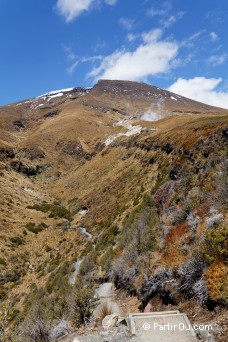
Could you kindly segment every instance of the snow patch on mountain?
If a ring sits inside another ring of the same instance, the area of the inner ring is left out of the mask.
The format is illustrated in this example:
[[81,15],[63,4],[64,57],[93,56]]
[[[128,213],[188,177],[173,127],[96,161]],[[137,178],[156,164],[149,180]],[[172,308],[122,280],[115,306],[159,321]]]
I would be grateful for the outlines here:
[[46,97],[50,97],[55,95],[55,97],[58,96],[62,96],[63,94],[63,93],[72,91],[75,88],[64,88],[66,89],[57,90],[48,92],[37,97],[38,98]]

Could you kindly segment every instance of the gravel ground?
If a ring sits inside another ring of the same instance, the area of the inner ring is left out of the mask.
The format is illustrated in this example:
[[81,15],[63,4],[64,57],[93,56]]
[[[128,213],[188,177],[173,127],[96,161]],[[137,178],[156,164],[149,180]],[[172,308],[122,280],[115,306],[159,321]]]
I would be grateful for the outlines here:
[[135,342],[139,341],[134,338],[131,338],[130,334],[127,327],[123,325],[120,325],[120,326],[111,330],[107,331],[94,331],[87,334],[79,335],[74,334],[74,335],[69,336],[64,339],[61,340],[61,342]]

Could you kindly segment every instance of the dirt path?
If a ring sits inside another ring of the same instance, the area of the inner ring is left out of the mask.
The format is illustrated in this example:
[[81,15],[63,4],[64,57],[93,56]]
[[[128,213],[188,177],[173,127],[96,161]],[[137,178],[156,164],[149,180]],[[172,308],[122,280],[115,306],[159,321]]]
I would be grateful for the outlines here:
[[104,283],[100,285],[96,291],[96,296],[100,297],[101,298],[108,298],[114,295],[115,295],[114,290],[114,284],[110,282],[108,283]]
[[[197,340],[190,328],[190,323],[186,315],[179,313],[179,311],[165,312],[166,311],[159,313],[149,313],[143,314],[138,313],[129,315],[130,329],[128,326],[121,324],[117,327],[110,329],[112,330],[104,331],[101,327],[93,328],[88,328],[83,331],[68,336],[61,340],[63,342],[91,342],[89,341],[98,342],[151,342],[196,342]],[[110,302],[116,307],[118,315],[121,316],[128,317],[129,311],[133,309],[127,306],[123,316],[122,308],[118,305],[123,302],[124,297],[121,299],[121,293],[115,290],[114,284],[111,281],[100,285],[96,291],[95,296],[100,298],[99,303],[93,313],[96,318],[96,310],[99,310],[99,306],[104,302]],[[145,324],[150,327],[149,329],[145,328]]]
[[77,277],[79,273],[81,264],[82,264],[83,260],[84,259],[81,259],[79,260],[73,264],[74,270],[70,275],[69,278],[69,283],[70,285],[74,285]]

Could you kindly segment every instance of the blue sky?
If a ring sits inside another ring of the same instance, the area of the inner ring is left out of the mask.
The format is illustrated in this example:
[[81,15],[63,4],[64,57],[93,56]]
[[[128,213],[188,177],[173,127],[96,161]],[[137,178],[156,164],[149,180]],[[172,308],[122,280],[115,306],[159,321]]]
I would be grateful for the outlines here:
[[36,96],[51,90],[80,86],[92,86],[99,78],[132,80],[146,82],[210,104],[228,108],[228,25],[226,21],[228,14],[228,0],[202,0],[198,1],[188,0],[85,0],[0,0],[0,85],[1,89],[0,106],[9,103]]

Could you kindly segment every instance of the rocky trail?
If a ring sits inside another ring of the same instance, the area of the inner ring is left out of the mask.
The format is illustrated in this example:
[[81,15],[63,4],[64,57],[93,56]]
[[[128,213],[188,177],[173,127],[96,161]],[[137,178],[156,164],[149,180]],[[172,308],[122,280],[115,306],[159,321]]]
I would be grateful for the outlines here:
[[69,279],[69,283],[70,285],[74,285],[77,277],[79,273],[81,264],[82,264],[83,260],[84,259],[79,259],[78,261],[73,264],[74,271],[70,274]]
[[108,298],[114,295],[115,295],[114,288],[114,284],[110,282],[108,283],[104,283],[100,285],[96,291],[96,296],[100,297],[101,298]]
[[[171,342],[195,342],[198,340],[196,334],[191,327],[191,324],[185,314],[182,314],[178,311],[169,311],[145,313],[139,313],[124,315],[121,311],[118,304],[119,301],[113,283],[109,282],[100,285],[96,291],[96,296],[99,297],[99,304],[94,311],[95,318],[99,310],[99,306],[106,301],[115,306],[116,312],[106,317],[102,322],[102,326],[96,327],[91,321],[84,330],[79,330],[77,333],[71,334],[59,340],[63,342],[123,342],[156,342],[160,341]],[[189,329],[161,329],[153,330],[154,324],[164,327],[169,324],[170,326],[179,325],[185,326]],[[208,339],[204,341],[213,341]]]

